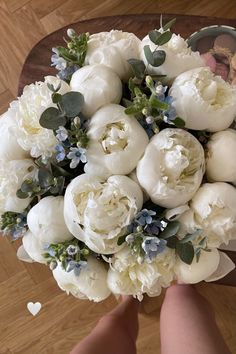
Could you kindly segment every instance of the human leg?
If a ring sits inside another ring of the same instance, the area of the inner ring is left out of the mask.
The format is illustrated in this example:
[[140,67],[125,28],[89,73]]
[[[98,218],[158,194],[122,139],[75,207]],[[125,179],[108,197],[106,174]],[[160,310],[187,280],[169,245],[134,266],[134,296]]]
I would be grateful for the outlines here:
[[162,306],[160,322],[161,324],[161,342],[162,354],[231,354],[217,326],[210,304],[197,292],[193,286],[189,285],[173,285],[166,291],[166,295]]
[[71,354],[136,354],[136,341],[138,333],[138,316],[139,302],[131,297],[124,297],[122,302],[113,310],[101,318],[96,326],[89,335],[85,338],[72,350]]

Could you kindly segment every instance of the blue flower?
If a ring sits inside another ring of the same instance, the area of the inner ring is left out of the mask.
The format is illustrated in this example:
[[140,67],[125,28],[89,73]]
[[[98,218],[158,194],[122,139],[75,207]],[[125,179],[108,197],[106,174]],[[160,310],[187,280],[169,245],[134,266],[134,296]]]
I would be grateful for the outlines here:
[[168,124],[169,123],[177,117],[177,114],[175,109],[172,105],[173,101],[173,97],[171,96],[166,96],[164,102],[167,103],[169,105],[168,109],[165,111],[163,111],[164,115],[164,122],[165,120]]
[[147,232],[149,234],[158,235],[162,229],[162,226],[161,221],[155,221],[150,224],[148,224],[145,228],[145,232]]
[[142,243],[142,249],[143,249],[145,253],[145,257],[147,261],[150,261],[154,259],[157,255],[163,252],[166,248],[166,240],[160,239],[156,237],[145,237],[144,241]]
[[78,246],[73,245],[69,245],[66,250],[68,255],[73,255],[77,254],[79,250],[80,250]]
[[88,264],[87,263],[86,261],[80,261],[78,262],[71,260],[68,264],[66,268],[66,269],[67,272],[71,272],[73,269],[75,274],[77,276],[79,276],[82,269],[84,267]]
[[55,54],[54,53],[51,57],[51,64],[52,62],[51,66],[55,66],[55,67],[58,71],[65,70],[67,65],[67,63],[65,59],[59,56],[58,50],[55,48],[52,49],[52,50]]
[[136,216],[136,218],[135,218],[139,225],[143,226],[147,224],[151,224],[152,222],[152,216],[155,216],[156,214],[156,212],[151,210],[143,209],[143,210],[139,212]]
[[56,136],[57,139],[62,142],[66,140],[68,137],[68,132],[63,126],[59,126],[59,127],[56,131],[57,135]]
[[72,148],[74,147],[70,148],[70,151],[67,156],[69,160],[70,159],[71,159],[70,168],[72,168],[72,169],[77,167],[80,161],[84,163],[88,162],[87,161],[86,155],[86,149],[80,147],[78,148]]
[[56,160],[59,162],[63,161],[65,159],[65,155],[66,156],[64,147],[61,145],[57,145],[56,144],[55,149],[57,153],[56,156]]
[[70,66],[69,66],[64,69],[59,71],[57,76],[62,80],[66,80],[70,78],[74,72],[76,72],[79,68],[80,67],[76,65],[72,65]]
[[162,101],[166,100],[165,99],[165,92],[166,92],[168,87],[166,86],[164,86],[160,84],[159,84],[155,86],[155,90],[157,95],[157,98]]

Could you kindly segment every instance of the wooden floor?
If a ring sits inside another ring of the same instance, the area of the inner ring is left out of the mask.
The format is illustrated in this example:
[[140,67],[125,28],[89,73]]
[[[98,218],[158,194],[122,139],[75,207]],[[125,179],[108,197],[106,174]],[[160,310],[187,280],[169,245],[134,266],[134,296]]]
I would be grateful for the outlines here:
[[[36,264],[32,265],[20,263],[16,258],[15,252],[17,245],[4,238],[0,238],[0,354],[7,353],[32,354],[67,354],[74,344],[89,332],[99,318],[115,305],[116,301],[112,298],[101,304],[96,305],[92,303],[82,302],[64,294],[57,287],[50,273],[46,267]],[[132,0],[99,0],[0,0],[0,112],[5,111],[9,103],[16,95],[19,76],[24,59],[34,44],[47,34],[55,30],[78,20],[101,16],[134,13],[175,13],[236,18],[236,0],[193,1],[185,0]],[[208,284],[202,284],[197,287],[214,306],[219,325],[232,353],[236,354],[236,288],[225,287]],[[161,304],[161,298],[151,300],[145,304],[146,315],[140,316],[140,334],[138,342],[138,354],[159,354],[159,311]],[[40,301],[43,307],[39,315],[34,318],[27,312],[26,304],[30,301]]]

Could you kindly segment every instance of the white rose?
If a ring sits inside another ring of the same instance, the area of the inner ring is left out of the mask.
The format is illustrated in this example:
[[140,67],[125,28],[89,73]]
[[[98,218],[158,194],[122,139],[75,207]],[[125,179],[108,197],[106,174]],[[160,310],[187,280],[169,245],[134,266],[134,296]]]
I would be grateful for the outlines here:
[[60,196],[55,197],[49,196],[40,200],[29,212],[27,216],[27,223],[30,230],[40,241],[44,242],[53,243],[57,243],[72,239],[73,237],[70,233],[66,226],[63,213],[64,209],[64,197]]
[[181,205],[189,201],[198,189],[201,183],[204,172],[204,151],[201,145],[195,137],[185,130],[172,128],[167,128],[155,135],[151,140],[145,151],[143,158],[139,162],[137,166],[137,176],[141,186],[144,188],[154,203],[167,208],[173,208]]
[[132,58],[139,59],[140,57],[139,53],[139,49],[141,41],[132,33],[124,32],[116,30],[113,30],[109,32],[102,32],[91,35],[88,42],[88,48],[85,62],[89,64],[103,64],[109,67],[123,80],[127,80],[131,77],[132,73],[131,67],[127,60]]
[[95,113],[91,120],[88,132],[89,140],[89,144],[86,155],[88,162],[85,166],[85,172],[91,174],[98,175],[102,177],[106,177],[117,174],[128,174],[135,168],[139,160],[143,154],[149,140],[145,131],[135,118],[128,116],[124,113],[125,108],[121,106],[112,104],[103,107]]
[[167,75],[167,79],[172,81],[174,79],[180,74],[188,70],[204,66],[205,65],[203,60],[198,52],[193,52],[190,47],[188,47],[186,40],[179,35],[172,34],[170,41],[163,45],[158,47],[158,50],[162,50],[166,53],[166,57],[164,63],[158,67],[154,67],[150,65],[147,61],[143,50],[144,46],[149,45],[151,50],[154,51],[157,47],[150,39],[148,35],[142,40],[141,45],[141,56],[147,67],[147,73],[155,75]]
[[95,64],[86,66],[76,71],[72,76],[70,84],[72,91],[79,91],[84,97],[84,104],[82,112],[86,117],[90,117],[101,107],[110,103],[119,103],[121,99],[122,95],[122,85],[121,81],[115,72],[113,72],[110,68],[105,66],[101,64]]
[[231,182],[236,184],[236,161],[235,157],[236,145],[236,131],[232,129],[229,129],[224,131],[218,132],[212,135],[206,146],[207,152],[206,165],[206,169],[207,177],[209,181],[214,181]]
[[194,213],[197,223],[202,226],[204,233],[207,238],[207,243],[209,247],[219,247],[223,243],[228,244],[229,240],[236,239],[236,189],[232,186],[226,183],[220,182],[216,182],[214,183],[206,183],[202,185],[193,198],[190,205]]
[[52,76],[45,77],[45,82],[37,82],[24,87],[23,94],[16,101],[11,102],[10,108],[11,114],[15,115],[15,120],[17,124],[14,130],[15,136],[19,145],[25,150],[30,152],[32,157],[39,157],[40,155],[47,156],[51,155],[57,142],[57,140],[52,130],[44,129],[39,123],[41,115],[48,107],[56,107],[56,105],[52,103],[51,97],[52,93],[46,84],[51,84],[56,88],[61,82],[61,87],[59,91],[60,94],[64,94],[70,90],[69,86],[64,81]]
[[176,263],[175,270],[178,281],[188,284],[194,284],[200,282],[204,280],[209,282],[210,281],[215,281],[223,277],[235,268],[234,263],[230,260],[228,256],[222,252],[220,252],[216,249],[211,249],[211,252],[202,251],[198,263],[195,257],[191,265],[186,264],[179,259]]
[[14,133],[14,128],[17,124],[14,116],[12,110],[8,110],[7,112],[3,114],[0,118],[0,130],[1,134],[0,155],[0,160],[7,160],[5,161],[14,160],[18,160],[27,158],[30,155],[26,151],[21,148],[16,139]]
[[62,268],[60,263],[53,271],[53,275],[59,286],[62,290],[67,292],[67,294],[71,293],[75,297],[82,299],[89,299],[90,301],[99,302],[104,300],[110,295],[110,291],[107,285],[107,271],[104,264],[100,261],[92,257],[88,257],[88,262],[86,266],[81,268],[81,271],[79,275],[76,275],[74,271],[67,272]]
[[30,198],[22,199],[18,198],[16,195],[17,190],[20,189],[22,182],[26,179],[34,178],[36,175],[36,169],[34,164],[32,160],[29,159],[17,160],[8,161],[1,160],[0,163],[0,216],[5,212],[9,211],[21,213],[29,204],[31,200]]
[[118,251],[122,247],[117,245],[117,241],[126,226],[130,224],[137,212],[142,208],[143,198],[142,192],[139,186],[129,178],[125,176],[110,176],[106,182],[99,177],[83,174],[74,179],[69,185],[66,190],[65,196],[64,215],[66,224],[71,233],[78,239],[82,241],[93,251],[99,253],[110,254]]
[[202,67],[185,72],[176,78],[170,90],[169,95],[173,97],[173,106],[176,110],[177,114],[185,121],[186,128],[197,130],[206,130],[214,132],[228,128],[233,121],[236,114],[236,88],[227,83],[219,76],[215,76],[208,67]]
[[45,258],[43,256],[46,252],[45,248],[47,244],[40,241],[40,237],[34,235],[29,231],[23,236],[22,241],[22,246],[20,246],[17,252],[17,255],[20,260],[27,262],[36,262],[46,264],[47,262]]
[[112,256],[111,268],[108,272],[108,285],[110,289],[114,294],[131,295],[141,300],[144,293],[146,293],[150,296],[159,296],[162,288],[168,287],[174,278],[174,270],[175,260],[174,251],[168,248],[150,262],[139,262],[137,258],[132,253],[129,247],[127,246]]

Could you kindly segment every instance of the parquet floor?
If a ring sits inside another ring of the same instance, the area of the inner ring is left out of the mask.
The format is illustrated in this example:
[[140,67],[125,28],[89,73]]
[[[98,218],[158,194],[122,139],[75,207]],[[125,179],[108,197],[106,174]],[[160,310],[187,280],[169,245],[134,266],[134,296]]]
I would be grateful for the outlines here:
[[[101,315],[113,307],[116,302],[112,297],[102,304],[96,305],[92,303],[79,301],[61,292],[57,287],[47,268],[38,264],[23,264],[16,259],[15,252],[17,245],[4,238],[0,238],[0,354],[14,353],[21,354],[67,354],[75,343],[89,332]],[[164,1],[154,0],[105,0],[101,1],[85,0],[0,0],[0,113],[5,111],[10,101],[14,99],[17,91],[18,79],[25,57],[34,44],[47,34],[63,26],[79,20],[100,16],[133,13],[175,13],[236,18],[236,0],[201,0],[197,1],[179,0],[168,0]],[[236,288],[225,287],[208,284],[202,284],[198,286],[201,293],[205,295],[215,308],[218,323],[233,354],[236,354]],[[161,304],[161,298],[151,300],[145,304],[146,315],[140,316],[140,334],[138,342],[138,354],[159,354],[159,311]],[[39,315],[35,317],[30,316],[25,305],[30,301],[40,301],[43,306]]]

